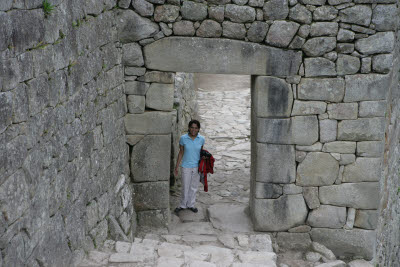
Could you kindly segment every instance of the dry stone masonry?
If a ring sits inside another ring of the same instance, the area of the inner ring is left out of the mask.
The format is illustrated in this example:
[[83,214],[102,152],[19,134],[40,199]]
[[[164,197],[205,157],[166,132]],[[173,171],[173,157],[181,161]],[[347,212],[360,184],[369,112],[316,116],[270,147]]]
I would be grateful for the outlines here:
[[130,242],[135,234],[136,226],[167,227],[169,220],[169,182],[171,166],[176,158],[176,143],[188,119],[195,114],[194,93],[190,92],[192,75],[177,72],[194,73],[244,74],[252,76],[251,161],[251,216],[256,230],[277,232],[288,240],[311,240],[325,245],[339,256],[373,258],[384,267],[399,263],[399,115],[399,67],[398,4],[396,0],[153,0],[49,1],[53,9],[44,8],[43,1],[4,0],[0,5],[0,266],[66,266],[79,262],[85,252],[102,245],[107,238]]

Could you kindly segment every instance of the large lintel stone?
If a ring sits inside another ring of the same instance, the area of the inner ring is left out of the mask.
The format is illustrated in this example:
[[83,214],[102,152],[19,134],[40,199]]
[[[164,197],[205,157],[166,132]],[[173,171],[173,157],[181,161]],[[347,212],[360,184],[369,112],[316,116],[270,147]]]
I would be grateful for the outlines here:
[[298,98],[304,100],[318,100],[334,102],[341,102],[343,98],[344,94],[344,90],[345,84],[343,78],[326,78],[322,79],[314,78],[306,78],[301,80],[300,84],[298,86]]
[[314,242],[320,243],[324,245],[331,250],[337,256],[342,256],[349,257],[360,256],[368,260],[372,259],[374,252],[374,247],[376,236],[375,231],[367,230],[355,229],[351,230],[337,229],[333,229],[315,228],[311,230],[311,237]]
[[303,196],[299,194],[297,195],[284,195],[276,199],[254,199],[253,221],[255,230],[260,231],[286,231],[292,227],[304,224],[307,216],[307,208]]
[[302,162],[298,165],[297,173],[296,184],[302,186],[317,186],[330,185],[334,184],[339,172],[339,162],[328,153],[318,152],[310,152]]
[[136,144],[132,149],[131,166],[131,173],[134,182],[155,181],[168,180],[169,177],[171,146],[171,135],[147,135]]
[[288,119],[275,119],[257,118],[257,131],[256,138],[257,142],[265,143],[282,144],[313,145],[318,139],[318,120],[316,116],[298,116]]
[[124,119],[125,119],[125,126],[127,134],[167,134],[171,133],[172,116],[170,112],[159,112],[153,111],[155,112],[146,112],[142,114],[127,114]]
[[134,198],[135,210],[138,211],[150,210],[165,209],[169,207],[169,182],[165,181],[161,182],[152,182],[140,183],[134,184],[134,193],[135,191]]
[[370,100],[382,100],[386,99],[387,92],[390,85],[390,75],[374,74],[358,74],[354,75],[348,75],[345,77],[346,85],[346,90],[343,102],[350,102]]
[[385,121],[383,117],[379,117],[377,118],[362,118],[355,120],[345,120],[338,123],[338,140],[353,141],[379,141],[383,139],[384,132],[385,128]]
[[342,179],[342,182],[374,182],[380,180],[381,172],[381,158],[368,158],[358,157],[355,162],[344,167],[344,171]]
[[295,150],[293,145],[283,145],[267,144],[257,143],[257,148],[256,181],[260,182],[273,183],[293,183],[295,180],[296,165],[295,160]]
[[363,182],[361,183],[345,183],[338,185],[324,186],[320,187],[319,192],[319,196],[321,204],[325,204],[350,207],[358,209],[377,209],[379,205],[379,182]]
[[292,108],[293,98],[293,93],[290,85],[285,82],[285,80],[273,77],[259,76],[255,77],[254,85],[255,95],[254,97],[255,101],[254,105],[256,112],[257,117],[289,117]]
[[300,52],[279,49],[253,43],[241,41],[212,38],[184,37],[167,37],[152,43],[144,47],[145,64],[147,68],[168,71],[176,71],[194,73],[240,74],[267,75],[284,77],[289,76],[296,75],[300,65],[302,56]]

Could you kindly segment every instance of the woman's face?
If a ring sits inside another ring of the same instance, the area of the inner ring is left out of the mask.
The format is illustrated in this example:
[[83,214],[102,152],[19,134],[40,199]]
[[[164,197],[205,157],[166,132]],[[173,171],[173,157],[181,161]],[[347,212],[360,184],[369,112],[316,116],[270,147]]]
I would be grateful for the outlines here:
[[192,136],[196,136],[198,134],[199,130],[199,129],[197,125],[198,124],[193,123],[189,128],[190,135]]

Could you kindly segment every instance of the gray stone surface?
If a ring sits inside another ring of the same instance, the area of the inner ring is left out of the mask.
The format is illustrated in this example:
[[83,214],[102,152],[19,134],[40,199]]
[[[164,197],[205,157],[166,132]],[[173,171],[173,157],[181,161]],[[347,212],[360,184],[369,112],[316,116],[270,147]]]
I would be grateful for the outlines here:
[[325,143],[324,146],[322,150],[323,152],[340,153],[355,153],[356,147],[356,142],[336,141],[337,142],[333,142]]
[[[169,213],[170,213],[169,209],[159,209],[155,210],[149,210],[141,211],[137,213],[137,217],[138,225],[142,225],[153,228],[164,228],[168,225],[169,217]],[[166,191],[168,195],[168,189],[164,188],[163,189],[163,195],[157,195],[158,191],[152,192],[147,192],[150,197],[153,192],[158,198],[162,198],[166,195],[164,195],[164,191]],[[162,200],[167,202],[168,204],[168,199],[164,199]],[[137,255],[135,255],[135,259],[139,259]],[[162,206],[162,203],[158,204]],[[133,254],[129,254],[127,255],[131,255]],[[149,251],[152,252],[152,250]]]
[[357,119],[358,115],[358,104],[356,103],[337,103],[333,104],[328,104],[327,108],[327,112],[329,116],[329,120],[330,119],[342,120]]
[[381,159],[377,158],[368,158],[358,157],[355,162],[355,163],[345,166],[343,175],[342,182],[349,182],[353,183],[358,182],[372,182],[379,181],[381,177]]
[[358,57],[354,57],[352,56],[339,54],[338,57],[336,64],[337,66],[337,74],[340,75],[344,75],[353,74],[357,73],[360,69],[361,63],[360,64],[360,60]]
[[284,195],[277,199],[254,199],[254,213],[253,222],[255,230],[270,231],[284,231],[289,229],[297,225],[304,224],[307,216],[307,208],[304,200],[302,195]]
[[340,28],[338,32],[337,39],[338,42],[350,42],[354,40],[355,33],[352,31]]
[[314,58],[307,58],[304,60],[305,70],[305,77],[323,77],[336,76],[336,67],[335,63],[329,60],[322,57],[316,57]]
[[118,23],[118,29],[120,41],[123,43],[128,43],[142,40],[151,37],[155,36],[159,31],[159,26],[155,23],[150,21],[149,19],[143,18],[132,10],[126,9],[128,10],[122,10],[118,11],[119,18]]
[[264,15],[264,19],[267,20],[282,20],[286,18],[288,16],[289,12],[288,1],[286,0],[280,1],[282,0],[270,0],[272,1],[265,2],[263,9]]
[[342,228],[346,222],[346,207],[339,207],[327,205],[322,205],[317,208],[311,211],[308,217],[307,222],[311,227],[324,228]]
[[123,52],[122,63],[126,66],[132,66],[139,67],[144,65],[144,63],[142,51],[140,46],[136,43],[131,43],[123,45]]
[[303,188],[294,184],[287,184],[283,185],[283,192],[285,195],[289,195],[300,194],[302,193],[302,190]]
[[328,260],[331,261],[336,260],[336,257],[334,253],[325,246],[322,244],[314,241],[311,246],[312,250],[318,253],[324,257]]
[[136,95],[128,95],[127,98],[127,102],[128,112],[131,113],[143,113],[145,109],[145,98],[144,96]]
[[355,46],[356,50],[363,54],[368,55],[382,53],[389,53],[393,51],[394,47],[395,40],[393,32],[379,32],[375,34],[368,37],[369,38],[364,38],[356,41]]
[[320,187],[319,192],[319,196],[321,204],[327,204],[331,205],[340,206],[352,207],[358,209],[377,209],[379,202],[379,184],[376,182],[364,182],[362,183],[345,183],[338,185],[324,186]]
[[145,68],[135,67],[125,67],[125,75],[128,76],[140,76],[144,75],[146,70]]
[[312,242],[308,233],[293,233],[279,232],[277,236],[277,246],[278,244],[280,250],[283,251],[305,251],[309,250],[310,247]]
[[[281,76],[293,75],[297,72],[301,62],[301,52],[285,51],[275,48],[270,48],[260,45],[252,43],[230,40],[194,38],[171,37],[167,37],[148,45],[144,49],[144,55],[146,59],[146,65],[148,68],[169,71],[180,71],[194,73],[243,74]],[[199,54],[207,55],[199,58]],[[227,59],[228,60],[221,60],[221,56]]]
[[[138,183],[134,184],[134,203],[136,211],[155,210],[159,209],[168,208],[169,194],[169,182],[148,182],[144,183]],[[142,224],[139,223],[139,225],[144,225]]]
[[241,23],[252,22],[254,21],[256,16],[256,12],[254,8],[247,6],[242,6],[231,4],[227,4],[225,7],[225,18],[228,18],[230,21],[235,22]]
[[298,98],[304,100],[320,100],[334,102],[340,102],[343,100],[344,92],[344,80],[340,78],[330,78],[320,79],[306,78],[301,80],[300,84],[298,86]]
[[144,79],[145,82],[152,82],[159,83],[170,84],[174,83],[174,80],[175,74],[171,72],[165,72],[153,71],[149,71],[151,72],[146,72]]
[[223,22],[224,18],[224,6],[210,6],[208,10],[209,18],[217,21],[218,22]]
[[150,3],[145,0],[132,0],[132,5],[135,11],[142,16],[147,17],[152,16],[154,13],[154,8],[153,4]]
[[376,31],[390,31],[395,30],[396,24],[396,20],[392,19],[396,16],[396,5],[378,5],[373,9],[372,22],[375,26]]
[[186,20],[183,20],[173,23],[173,31],[175,35],[182,36],[194,36],[195,32],[195,28],[194,27],[193,22]]
[[338,134],[337,139],[347,141],[378,141],[383,139],[384,131],[384,118],[362,118],[355,120],[345,120],[338,123]]
[[311,24],[310,32],[310,36],[312,37],[321,36],[332,36],[336,37],[336,36],[338,32],[338,23],[336,22],[316,22]]
[[221,25],[217,22],[213,20],[204,20],[201,24],[199,28],[197,30],[196,35],[200,37],[220,37],[222,34],[222,29]]
[[375,235],[374,231],[363,230],[355,229],[351,230],[333,229],[311,229],[311,237],[313,241],[323,244],[328,248],[333,251],[334,254],[338,256],[344,256],[348,257],[357,255],[369,260],[372,258],[374,246],[375,239]]
[[253,93],[256,99],[255,103],[253,103],[255,111],[257,117],[289,117],[292,109],[293,97],[293,93],[289,85],[285,81],[285,80],[273,77],[257,76],[254,82]]
[[372,12],[371,7],[370,7],[366,5],[355,5],[355,6],[347,8],[344,9],[339,11],[339,16],[342,22],[350,23],[365,26],[369,26],[370,22],[371,22]]
[[338,14],[338,10],[335,8],[331,6],[324,5],[316,8],[313,13],[313,19],[316,21],[327,21],[332,20],[336,18]]
[[149,83],[133,81],[130,81],[125,83],[125,94],[131,95],[130,94],[136,95],[140,95],[144,96],[147,92],[148,89],[150,85]]
[[366,141],[362,142],[357,142],[357,156],[366,157],[381,157],[382,154],[384,149],[384,145],[383,142],[379,141]]
[[228,38],[235,39],[244,39],[246,35],[246,29],[244,24],[239,23],[235,23],[227,21],[225,21],[222,23],[223,31],[223,36]]
[[307,56],[311,56],[313,57],[318,56],[322,56],[322,55],[335,49],[336,47],[336,38],[332,37],[315,37],[307,40],[302,49],[306,54]]
[[319,101],[305,101],[295,100],[294,102],[292,111],[291,116],[302,115],[306,115],[323,114],[326,110],[327,105],[325,102]]
[[317,152],[309,152],[306,157],[299,165],[297,171],[296,184],[302,186],[315,186],[332,185],[335,181],[337,177],[339,169],[339,165],[337,161],[333,157],[327,153]]
[[167,23],[174,22],[177,18],[179,16],[179,12],[180,8],[178,6],[165,4],[164,5],[160,5],[155,8],[154,13],[154,20],[157,22],[163,22]]
[[304,5],[298,4],[291,8],[290,7],[289,17],[291,20],[304,24],[310,24],[312,21],[312,14]]
[[321,151],[322,147],[322,144],[319,142],[317,142],[312,145],[308,146],[303,146],[297,145],[296,147],[296,151],[300,151],[315,152]]
[[387,92],[389,87],[389,75],[373,74],[357,74],[355,75],[349,75],[345,77],[346,83],[346,91],[344,99],[344,102],[349,102],[369,100],[382,100],[386,99]]
[[195,21],[199,21],[204,20],[207,16],[208,12],[207,11],[207,5],[202,3],[198,3],[191,1],[183,1],[181,8],[181,14],[184,19]]
[[275,184],[270,183],[266,183],[256,182],[255,189],[255,198],[268,199],[273,198],[273,199],[277,198],[281,196],[283,192],[282,186]]
[[257,158],[256,181],[260,182],[273,183],[293,183],[295,179],[296,168],[294,150],[294,146],[290,145],[283,145],[265,144],[257,143]]
[[321,206],[320,205],[320,204],[318,192],[318,187],[303,187],[303,196],[309,209],[315,209]]
[[142,114],[127,114],[124,119],[125,121],[125,128],[127,134],[168,134],[171,132],[171,128],[170,124],[172,119],[171,114],[166,112],[158,112],[155,111],[151,112],[146,112]]
[[287,47],[290,43],[297,31],[300,25],[299,24],[294,22],[278,21],[273,21],[275,22],[271,25],[266,38],[266,43],[274,46],[281,47]]
[[372,69],[374,72],[381,73],[390,73],[388,72],[392,69],[393,61],[393,55],[391,54],[383,54],[379,55],[376,55],[372,57]]
[[355,216],[354,226],[360,228],[372,230],[376,229],[378,222],[378,211],[376,210],[357,210]]
[[267,23],[259,21],[256,21],[252,23],[247,33],[247,38],[252,42],[262,42],[265,38],[269,28],[269,26]]
[[247,205],[227,204],[220,203],[222,204],[216,204],[209,207],[207,211],[209,215],[210,220],[214,228],[226,231],[239,232],[252,232],[252,225],[250,219],[247,215]]
[[337,133],[337,121],[335,120],[320,120],[319,123],[319,128],[320,142],[324,143],[337,140],[336,139]]
[[172,110],[173,106],[174,94],[174,87],[172,84],[152,83],[149,88],[146,94],[146,107],[150,109],[165,111],[168,111]]
[[[357,56],[357,55],[354,51],[354,44],[350,43],[338,43],[337,46],[336,50],[338,53],[345,54],[351,54]],[[356,72],[352,69],[356,68],[352,65],[356,65],[358,63],[353,61],[350,66],[347,66],[342,64],[340,67],[342,69],[349,67],[350,70],[347,70],[351,72],[349,73],[354,73]]]

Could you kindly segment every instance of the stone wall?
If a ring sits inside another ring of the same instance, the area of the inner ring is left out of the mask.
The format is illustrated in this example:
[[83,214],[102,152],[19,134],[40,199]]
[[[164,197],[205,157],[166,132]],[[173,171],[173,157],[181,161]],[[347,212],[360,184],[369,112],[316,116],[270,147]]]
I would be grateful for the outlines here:
[[1,1],[0,5],[0,196],[0,266],[68,266],[83,256],[84,252],[102,245],[106,238],[132,240],[136,223],[135,214],[131,201],[132,190],[129,184],[128,148],[126,144],[123,118],[126,113],[126,98],[124,92],[124,77],[121,62],[121,50],[115,25],[116,18],[113,9],[117,4],[115,0],[88,1],[49,1],[55,8],[45,13],[41,1]]
[[[262,231],[289,231],[290,235],[278,235],[278,238],[301,238],[324,243],[338,255],[349,257],[360,256],[371,259],[374,253],[380,196],[385,129],[390,90],[395,74],[393,70],[397,7],[397,0],[268,0],[226,0],[198,1],[129,0],[118,2],[121,8],[119,29],[122,42],[135,45],[144,57],[141,76],[138,81],[161,82],[150,78],[156,72],[158,77],[175,71],[252,75],[252,171],[251,210],[255,229]],[[159,134],[160,129],[149,125],[160,125],[162,113],[143,112],[149,120],[143,133]],[[159,206],[147,206],[152,209],[166,208]],[[131,124],[133,120],[129,119],[125,122]]]

